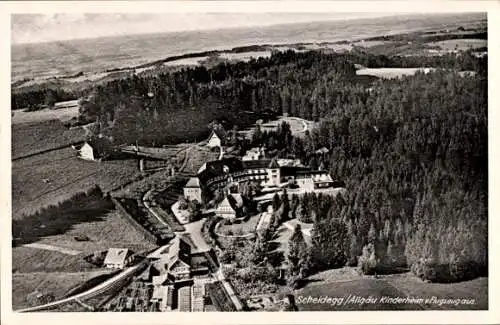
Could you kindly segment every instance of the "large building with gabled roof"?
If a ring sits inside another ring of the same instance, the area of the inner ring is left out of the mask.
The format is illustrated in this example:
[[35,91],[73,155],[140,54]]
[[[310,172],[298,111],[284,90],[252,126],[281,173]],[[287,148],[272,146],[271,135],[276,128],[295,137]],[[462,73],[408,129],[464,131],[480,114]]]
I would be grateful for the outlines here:
[[241,160],[235,157],[227,157],[219,160],[211,161],[204,163],[196,176],[190,179],[184,188],[184,194],[186,198],[200,198],[199,202],[203,202],[204,194],[209,193],[213,193],[216,189],[221,188],[231,183],[246,181],[255,181],[259,182],[261,186],[272,187],[279,187],[292,183],[306,191],[312,191],[332,187],[335,183],[329,174],[325,171],[312,170],[293,161],[283,160],[277,159]]
[[161,311],[177,310],[180,311],[192,311],[191,301],[195,298],[191,293],[194,285],[199,281],[207,279],[210,273],[210,263],[207,256],[212,252],[196,251],[196,246],[188,236],[184,235],[179,235],[174,238],[167,251],[162,252],[154,264],[154,270],[159,270],[151,278],[153,288],[152,301],[159,303]]

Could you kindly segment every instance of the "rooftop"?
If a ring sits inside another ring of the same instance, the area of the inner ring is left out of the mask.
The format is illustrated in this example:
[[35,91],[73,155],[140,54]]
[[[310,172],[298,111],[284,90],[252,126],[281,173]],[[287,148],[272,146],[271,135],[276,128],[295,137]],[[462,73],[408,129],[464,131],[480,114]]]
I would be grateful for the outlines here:
[[184,187],[187,188],[198,188],[200,187],[200,183],[198,177],[191,177]]
[[125,248],[109,248],[106,256],[104,262],[105,266],[107,264],[123,264],[128,256],[130,256],[131,253],[132,252]]

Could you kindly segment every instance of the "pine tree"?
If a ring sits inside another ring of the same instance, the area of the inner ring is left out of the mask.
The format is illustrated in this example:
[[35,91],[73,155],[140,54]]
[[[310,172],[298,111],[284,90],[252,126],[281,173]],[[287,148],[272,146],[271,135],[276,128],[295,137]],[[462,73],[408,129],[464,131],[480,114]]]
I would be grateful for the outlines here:
[[289,271],[289,276],[297,277],[300,273],[301,265],[301,259],[303,260],[305,255],[304,251],[306,251],[307,247],[304,239],[300,224],[297,224],[294,230],[292,235],[289,240],[288,245],[288,250],[287,259]]
[[312,230],[312,250],[314,253],[313,259],[316,266],[321,269],[325,268],[340,267],[344,266],[346,263],[350,248],[349,241],[345,224],[335,219],[328,219],[315,223]]
[[272,205],[273,207],[273,211],[277,211],[280,208],[281,204],[281,200],[278,193],[276,193],[273,197]]
[[310,223],[312,222],[310,214],[310,210],[307,207],[307,202],[306,200],[302,200],[299,205],[297,211],[297,217],[300,222],[306,223]]
[[282,203],[282,211],[281,220],[282,222],[287,220],[289,216],[290,210],[290,204],[287,191],[288,190],[284,189],[283,194],[281,199]]
[[368,243],[370,243],[375,244],[377,241],[377,233],[375,227],[376,226],[372,223],[369,230],[367,240],[368,238]]

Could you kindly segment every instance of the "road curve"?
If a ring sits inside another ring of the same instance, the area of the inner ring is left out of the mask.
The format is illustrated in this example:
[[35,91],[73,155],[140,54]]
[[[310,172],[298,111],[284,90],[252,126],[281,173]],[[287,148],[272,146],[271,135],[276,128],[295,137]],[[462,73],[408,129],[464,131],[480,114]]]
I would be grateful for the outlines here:
[[121,281],[133,275],[145,265],[149,262],[148,259],[145,259],[138,264],[134,266],[130,267],[111,278],[96,286],[86,291],[64,299],[56,301],[46,304],[18,310],[15,312],[30,312],[39,311],[56,307],[60,305],[78,300],[85,300],[97,296],[110,289],[111,289]]

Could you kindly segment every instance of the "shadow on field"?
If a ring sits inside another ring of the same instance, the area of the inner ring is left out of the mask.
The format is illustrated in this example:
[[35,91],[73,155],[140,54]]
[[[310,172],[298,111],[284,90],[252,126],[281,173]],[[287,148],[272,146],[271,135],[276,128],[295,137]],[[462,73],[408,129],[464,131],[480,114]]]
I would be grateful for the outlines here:
[[323,280],[317,279],[309,279],[305,278],[307,279],[301,279],[297,281],[297,284],[295,289],[300,289],[304,287],[308,284],[317,282],[321,282]]
[[113,207],[112,202],[106,199],[92,200],[79,202],[75,203],[71,206],[56,207],[56,206],[49,207],[37,213],[25,217],[19,220],[14,219],[12,225],[12,233],[13,237],[12,246],[14,247],[36,242],[45,237],[64,234],[78,224],[104,221],[104,217]]

